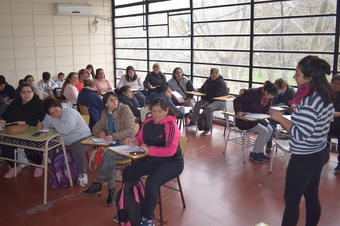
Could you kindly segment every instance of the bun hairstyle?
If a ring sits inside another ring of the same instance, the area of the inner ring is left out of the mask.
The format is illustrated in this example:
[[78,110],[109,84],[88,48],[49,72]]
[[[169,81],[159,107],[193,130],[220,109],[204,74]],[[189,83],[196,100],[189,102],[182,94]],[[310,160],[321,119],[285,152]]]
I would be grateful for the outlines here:
[[264,91],[265,91],[269,94],[276,95],[278,92],[278,86],[274,83],[270,82],[272,81],[267,80],[267,82],[266,80],[264,84],[263,88],[264,86]]
[[132,87],[128,86],[122,86],[119,90],[117,94],[118,95],[123,95],[124,92],[128,92],[126,91]]
[[95,85],[94,81],[90,79],[84,79],[83,83],[84,85],[85,86],[94,87]]
[[317,56],[313,56],[309,55],[300,60],[298,64],[305,78],[306,77],[312,78],[312,79],[310,83],[310,91],[308,95],[310,95],[316,90],[323,100],[325,105],[327,105],[335,101],[335,95],[331,88],[329,83],[326,77],[326,75],[330,75],[331,71],[329,63],[322,59],[321,59]]
[[167,89],[171,88],[167,85],[160,85],[158,86],[157,86],[155,90],[156,90],[156,93],[165,93]]

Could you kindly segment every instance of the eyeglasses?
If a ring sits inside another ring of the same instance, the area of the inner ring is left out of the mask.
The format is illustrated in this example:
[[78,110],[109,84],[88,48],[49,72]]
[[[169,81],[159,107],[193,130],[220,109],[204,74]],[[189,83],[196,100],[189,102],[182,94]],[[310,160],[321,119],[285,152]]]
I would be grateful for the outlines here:
[[24,94],[29,94],[33,92],[34,91],[22,91],[19,93]]

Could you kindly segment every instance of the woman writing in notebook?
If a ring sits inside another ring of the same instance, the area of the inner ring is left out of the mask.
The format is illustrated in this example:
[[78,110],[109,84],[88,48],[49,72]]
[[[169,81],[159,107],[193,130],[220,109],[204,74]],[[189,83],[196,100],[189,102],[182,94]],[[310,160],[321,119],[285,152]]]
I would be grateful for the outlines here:
[[[129,138],[124,141],[126,145],[138,145],[140,149],[148,153],[148,156],[140,159],[123,170],[123,183],[130,181],[134,178],[140,177],[144,175],[148,175],[145,184],[145,193],[144,208],[141,219],[141,226],[154,226],[153,217],[153,213],[157,203],[159,187],[182,173],[184,165],[182,151],[179,145],[179,142],[181,134],[176,123],[176,119],[164,98],[155,98],[151,104],[150,108],[152,115],[145,120],[141,129],[133,139]],[[113,221],[118,221],[118,215],[116,215]]]
[[[119,146],[127,137],[131,137],[135,135],[135,123],[134,116],[132,112],[128,106],[121,103],[119,103],[117,95],[113,92],[106,92],[103,98],[104,109],[102,112],[100,120],[95,124],[92,131],[94,136],[104,139],[109,142],[110,141],[117,141]],[[107,206],[113,206],[115,202],[115,195],[114,170],[115,165],[117,160],[122,160],[127,159],[110,151],[106,151],[103,157],[98,174],[91,186],[87,189],[81,192],[84,195],[89,196],[93,196],[101,193],[103,179],[105,175],[108,181],[108,193]]]
[[263,87],[245,90],[242,94],[234,99],[234,110],[236,114],[239,118],[235,120],[237,127],[242,130],[250,130],[258,133],[254,146],[253,150],[249,153],[249,159],[259,163],[263,163],[266,161],[270,161],[270,158],[264,154],[264,148],[267,142],[271,136],[273,130],[268,121],[264,119],[256,121],[247,121],[242,119],[246,112],[257,113],[262,113],[267,114],[271,106],[272,100],[278,92],[278,88],[276,84],[269,81],[266,81]]

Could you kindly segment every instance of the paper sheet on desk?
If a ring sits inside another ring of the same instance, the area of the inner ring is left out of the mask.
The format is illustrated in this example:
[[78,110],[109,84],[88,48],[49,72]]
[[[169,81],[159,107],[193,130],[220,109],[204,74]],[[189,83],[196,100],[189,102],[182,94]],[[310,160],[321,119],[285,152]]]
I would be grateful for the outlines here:
[[273,106],[269,109],[271,109],[279,111],[289,110],[289,106],[285,105],[281,105],[283,106]]
[[263,119],[268,117],[268,115],[260,113],[248,113],[243,117],[246,118],[259,119]]
[[105,144],[109,143],[116,144],[117,141],[106,141],[105,139],[99,138],[91,138],[91,142],[93,143],[100,144]]
[[121,146],[110,147],[110,149],[121,154],[128,154],[133,151],[139,150],[139,146],[133,145],[119,145]]

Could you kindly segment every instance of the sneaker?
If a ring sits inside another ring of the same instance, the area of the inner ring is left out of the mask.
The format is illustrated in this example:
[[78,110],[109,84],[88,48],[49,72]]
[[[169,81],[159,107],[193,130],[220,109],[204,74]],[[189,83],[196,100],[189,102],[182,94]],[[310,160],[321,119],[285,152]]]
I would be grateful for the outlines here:
[[249,156],[249,160],[250,159],[258,163],[264,163],[264,159],[257,153],[250,152]]
[[271,152],[272,146],[272,141],[268,141],[266,147],[266,152]]
[[265,161],[269,161],[272,159],[263,153],[258,153],[259,156]]
[[118,214],[116,214],[113,219],[113,221],[114,221],[118,223],[119,221]]
[[81,187],[83,187],[87,186],[88,182],[88,177],[86,173],[84,174],[80,174],[78,178],[78,182]]
[[[15,175],[15,168],[10,168],[8,172],[4,175],[4,178],[8,179],[14,177]],[[21,173],[22,169],[19,164],[17,167],[16,165],[16,170],[17,174]]]
[[139,225],[146,226],[155,226],[155,225],[152,219],[150,220],[149,220],[142,216],[141,219],[141,224]]
[[190,124],[189,122],[185,127],[190,127],[197,126],[197,124],[196,124],[191,121],[190,120]]
[[210,128],[206,128],[202,134],[205,135],[209,135],[210,133]]
[[335,173],[340,173],[340,161],[335,169],[334,168]]

